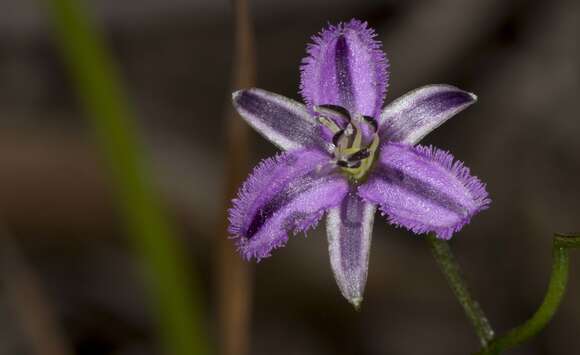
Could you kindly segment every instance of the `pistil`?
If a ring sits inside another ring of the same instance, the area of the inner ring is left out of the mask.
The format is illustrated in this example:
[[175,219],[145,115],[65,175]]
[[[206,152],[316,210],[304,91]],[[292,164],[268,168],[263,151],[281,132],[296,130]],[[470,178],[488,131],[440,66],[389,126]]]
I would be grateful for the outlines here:
[[[377,131],[377,124],[374,118],[357,114],[353,118],[348,111],[341,107],[331,105],[315,106],[315,110],[319,115],[317,118],[320,124],[329,129],[333,136],[332,140],[333,148],[334,162],[349,179],[356,181],[363,179],[371,168],[379,143],[379,139]],[[372,136],[365,139],[365,135],[363,129],[363,124],[372,130]],[[370,142],[366,146],[364,141]]]

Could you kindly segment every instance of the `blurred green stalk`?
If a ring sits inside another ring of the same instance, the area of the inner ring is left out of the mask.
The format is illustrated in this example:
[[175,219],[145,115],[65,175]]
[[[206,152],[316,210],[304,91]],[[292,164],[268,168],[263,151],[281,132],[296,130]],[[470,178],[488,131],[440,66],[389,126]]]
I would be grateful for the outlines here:
[[486,316],[478,303],[473,297],[470,292],[466,282],[463,277],[459,266],[451,251],[450,247],[447,241],[438,239],[435,235],[429,234],[426,238],[431,248],[432,253],[440,269],[446,278],[455,296],[459,302],[472,325],[480,341],[481,345],[485,347],[494,338],[494,332]]
[[530,319],[502,336],[495,337],[492,329],[485,315],[479,305],[471,295],[464,279],[461,274],[461,270],[455,259],[447,242],[438,239],[433,235],[428,235],[427,240],[431,248],[434,257],[459,302],[463,308],[482,344],[482,349],[474,355],[498,355],[509,349],[524,343],[534,337],[550,322],[560,305],[566,290],[569,270],[569,248],[580,248],[580,235],[571,235],[555,234],[553,242],[553,253],[552,270],[548,287],[543,302]]
[[580,248],[580,235],[571,235],[555,234],[553,242],[553,249],[552,254],[553,258],[551,274],[548,289],[540,306],[529,320],[500,337],[496,338],[480,351],[476,355],[497,355],[508,349],[512,348],[527,341],[539,333],[548,324],[555,314],[560,305],[566,290],[569,271],[569,248]]
[[111,172],[121,210],[134,245],[146,268],[161,337],[168,354],[181,355],[207,354],[209,350],[202,321],[202,316],[197,283],[187,272],[184,255],[162,207],[153,182],[150,169],[144,159],[146,152],[138,136],[135,118],[103,40],[83,2],[79,0],[47,0],[55,31],[55,35],[61,47],[63,57],[77,86],[78,92],[92,120],[92,125]]

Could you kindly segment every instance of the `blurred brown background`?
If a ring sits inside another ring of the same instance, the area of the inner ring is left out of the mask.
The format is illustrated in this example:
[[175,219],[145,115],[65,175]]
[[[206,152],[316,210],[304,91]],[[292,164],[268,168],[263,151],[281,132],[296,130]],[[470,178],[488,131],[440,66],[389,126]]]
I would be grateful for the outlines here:
[[[573,0],[535,1],[530,0],[348,1],[297,0],[293,1],[251,1],[256,35],[258,86],[298,99],[299,64],[307,41],[328,22],[357,18],[367,20],[378,32],[391,63],[391,79],[387,102],[418,86],[431,83],[449,83],[478,94],[479,102],[441,127],[423,142],[450,150],[487,184],[494,203],[455,238],[452,244],[474,292],[499,333],[525,320],[540,304],[550,272],[552,232],[580,231],[580,116],[580,65],[579,30],[580,2]],[[19,260],[42,287],[47,301],[71,348],[79,355],[105,354],[128,355],[158,354],[139,268],[123,234],[109,183],[92,136],[55,45],[43,10],[36,1],[3,0],[0,4],[0,212],[1,248],[16,247]],[[217,343],[215,282],[212,278],[216,227],[222,217],[224,122],[232,71],[232,15],[229,1],[190,0],[94,0],[90,2],[103,26],[140,117],[140,124],[153,154],[156,176],[190,251],[190,261],[202,277],[207,327]],[[307,355],[466,354],[477,349],[478,342],[421,238],[391,227],[377,217],[365,303],[359,314],[340,296],[330,269],[323,229],[290,239],[289,245],[254,267],[255,275],[251,354]],[[580,354],[580,253],[572,252],[571,280],[565,302],[549,327],[535,341],[509,354]],[[0,290],[0,355],[34,354],[18,308],[28,303],[17,298],[21,284],[4,262]],[[275,152],[275,148],[253,133],[251,164]]]

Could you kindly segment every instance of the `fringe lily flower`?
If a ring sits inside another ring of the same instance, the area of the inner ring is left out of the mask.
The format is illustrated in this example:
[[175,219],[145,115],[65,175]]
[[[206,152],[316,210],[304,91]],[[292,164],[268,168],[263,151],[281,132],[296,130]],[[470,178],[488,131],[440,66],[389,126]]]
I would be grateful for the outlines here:
[[238,112],[250,125],[284,152],[259,164],[240,189],[229,212],[230,232],[244,258],[258,260],[270,256],[271,251],[286,244],[289,232],[297,233],[315,227],[325,214],[331,266],[340,290],[344,297],[357,308],[361,303],[366,282],[374,217],[377,207],[390,224],[407,228],[416,234],[432,232],[442,239],[449,239],[490,203],[484,184],[470,173],[469,169],[446,152],[435,148],[416,145],[422,138],[450,118],[476,101],[476,96],[450,85],[429,85],[416,89],[382,108],[388,81],[388,62],[374,31],[357,19],[325,29],[313,38],[301,67],[301,92],[305,105],[285,97],[260,89],[241,90],[233,93],[233,102]]

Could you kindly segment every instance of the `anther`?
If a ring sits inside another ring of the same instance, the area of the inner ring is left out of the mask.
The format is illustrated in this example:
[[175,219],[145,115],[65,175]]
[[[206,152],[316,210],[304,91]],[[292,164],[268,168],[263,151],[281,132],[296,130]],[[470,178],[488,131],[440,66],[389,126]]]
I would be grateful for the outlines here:
[[339,141],[343,134],[344,134],[344,130],[339,130],[332,138],[332,143],[336,146],[338,146]]
[[354,169],[359,168],[361,165],[361,161],[351,162],[343,160],[339,160],[335,163],[340,167]]
[[375,132],[377,132],[378,128],[378,124],[376,120],[373,117],[369,116],[363,116],[363,118],[365,121],[367,123],[372,126]]
[[362,160],[369,157],[370,155],[370,150],[367,148],[360,150],[357,152],[349,156],[347,159],[349,162],[353,162]]
[[314,110],[319,113],[324,114],[328,114],[328,113],[341,116],[342,117],[348,121],[350,121],[351,117],[349,111],[342,107],[337,105],[327,104],[322,105],[314,106]]
[[359,168],[361,165],[361,161],[356,161],[358,162],[349,163],[348,166],[349,168],[354,169]]

